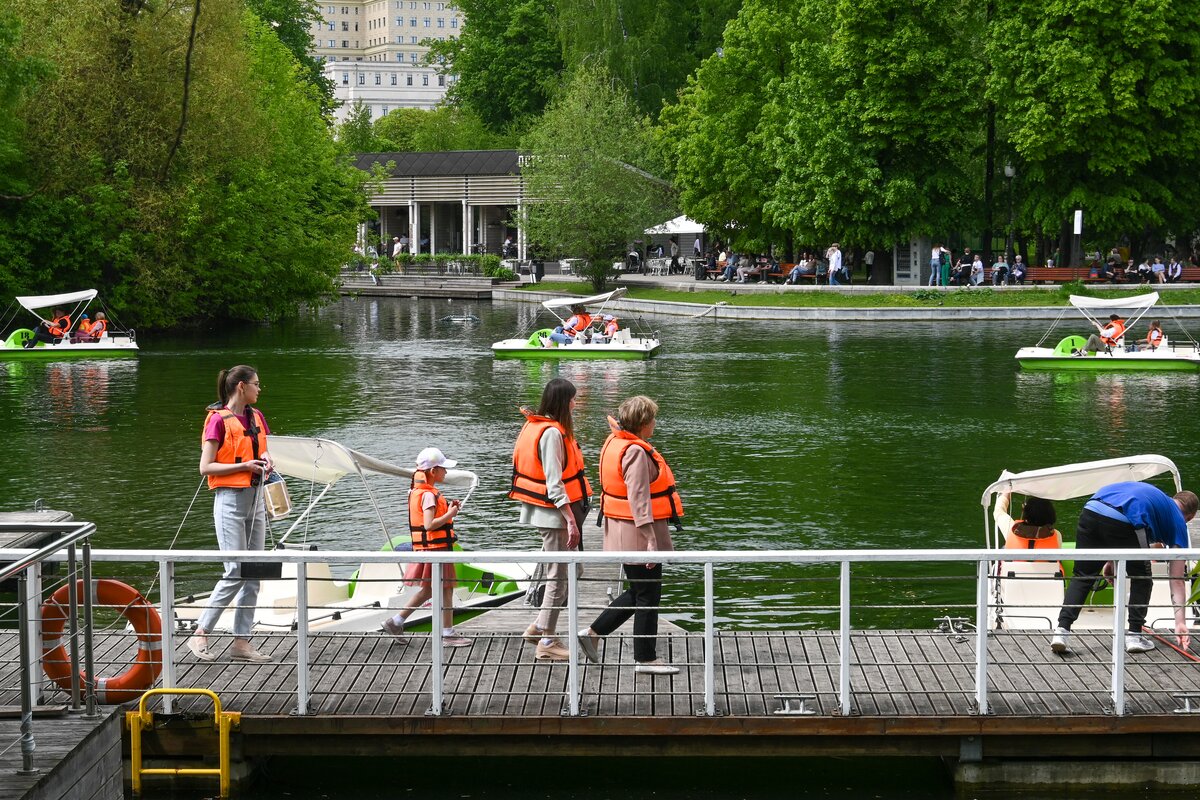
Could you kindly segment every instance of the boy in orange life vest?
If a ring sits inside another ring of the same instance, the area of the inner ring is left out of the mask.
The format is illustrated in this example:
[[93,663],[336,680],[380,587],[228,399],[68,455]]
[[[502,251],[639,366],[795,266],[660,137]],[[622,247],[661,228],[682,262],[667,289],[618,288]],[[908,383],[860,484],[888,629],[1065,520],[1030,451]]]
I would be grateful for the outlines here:
[[[453,521],[461,509],[461,500],[447,500],[434,486],[445,478],[448,469],[457,465],[457,461],[446,458],[439,448],[429,447],[419,453],[416,460],[417,473],[413,476],[413,485],[409,493],[409,525],[414,551],[450,551],[457,540],[453,527]],[[394,636],[403,636],[405,619],[432,597],[432,581],[433,565],[429,563],[411,563],[405,570],[405,583],[410,586],[419,585],[420,589],[398,613],[382,622],[383,629]],[[453,595],[456,574],[454,564],[446,563],[441,565],[442,583],[442,642],[445,647],[462,647],[470,645],[470,640],[457,635],[453,627]]]
[[1060,532],[1055,529],[1056,519],[1056,511],[1051,501],[1036,497],[1027,497],[1021,509],[1021,519],[1013,520],[1008,513],[1011,495],[1005,492],[997,498],[993,516],[998,532],[1005,534],[1005,549],[1061,549],[1062,539]]

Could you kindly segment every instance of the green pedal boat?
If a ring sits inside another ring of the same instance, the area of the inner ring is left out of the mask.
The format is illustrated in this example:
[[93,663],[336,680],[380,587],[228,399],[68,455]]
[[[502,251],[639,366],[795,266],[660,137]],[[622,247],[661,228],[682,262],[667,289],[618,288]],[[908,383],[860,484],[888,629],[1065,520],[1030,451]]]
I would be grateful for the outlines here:
[[[625,287],[610,292],[586,297],[566,297],[547,300],[542,305],[559,321],[556,326],[536,330],[526,337],[503,340],[492,344],[492,351],[497,359],[648,359],[658,351],[662,344],[655,333],[632,332],[628,327],[621,328],[619,319],[606,311],[609,302],[626,294]],[[568,331],[582,319],[587,319],[573,335]]]

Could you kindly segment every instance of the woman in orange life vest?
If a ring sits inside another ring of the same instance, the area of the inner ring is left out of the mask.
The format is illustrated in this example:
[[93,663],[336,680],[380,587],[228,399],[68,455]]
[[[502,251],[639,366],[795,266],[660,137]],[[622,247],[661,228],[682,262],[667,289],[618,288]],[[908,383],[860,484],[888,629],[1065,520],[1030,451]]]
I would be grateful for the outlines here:
[[1164,334],[1159,320],[1155,320],[1150,323],[1149,329],[1144,341],[1138,345],[1138,350],[1155,350],[1162,345],[1164,338]]
[[564,325],[556,327],[550,335],[549,339],[560,344],[571,344],[577,335],[585,332],[592,322],[592,317],[587,312],[584,306],[576,305],[571,308],[573,316],[567,319]]
[[[572,413],[576,405],[576,387],[568,379],[554,378],[545,385],[537,414],[521,408],[526,420],[514,446],[512,487],[507,497],[520,503],[519,524],[538,527],[544,553],[580,549],[582,541],[579,525],[586,515],[591,488],[586,476],[582,453],[574,434]],[[567,564],[546,564],[546,582],[538,617],[524,632],[524,640],[536,644],[535,659],[566,662],[570,651],[555,635],[559,614],[567,602]]]
[[[266,508],[262,481],[274,468],[267,446],[268,427],[263,413],[254,407],[262,391],[257,370],[241,364],[219,373],[217,385],[219,401],[208,407],[202,431],[202,446],[199,469],[214,494],[214,519],[219,547],[222,551],[259,550],[264,549],[266,526]],[[260,663],[271,662],[271,657],[256,650],[249,641],[260,584],[258,580],[242,579],[240,562],[225,562],[223,575],[209,596],[208,604],[187,644],[192,654],[200,661],[214,661],[216,656],[208,647],[208,636],[229,604],[235,604],[230,656],[233,660]]]
[[[611,551],[665,551],[674,549],[667,523],[683,516],[682,504],[676,489],[673,474],[665,459],[646,441],[654,434],[658,405],[648,397],[636,396],[626,400],[618,410],[619,424],[610,419],[613,432],[605,442],[600,455],[601,507],[604,518],[604,549]],[[678,668],[665,663],[657,656],[656,641],[662,577],[662,563],[626,563],[624,569],[630,587],[612,602],[578,638],[583,652],[592,661],[599,662],[599,639],[613,632],[633,616],[635,672],[668,675],[679,672]]]
[[[410,532],[414,551],[450,551],[457,540],[452,524],[461,509],[460,500],[448,500],[434,487],[445,478],[448,469],[457,465],[457,460],[447,459],[439,448],[429,447],[419,453],[415,461],[418,471],[414,476],[408,499]],[[403,636],[405,619],[432,597],[432,563],[411,563],[405,570],[405,584],[421,587],[394,616],[384,620],[382,628],[394,636]],[[457,635],[453,627],[453,596],[456,575],[454,563],[441,564],[442,584],[442,642],[445,647],[462,647],[470,645],[470,640]]]
[[107,324],[105,312],[97,312],[95,321],[89,321],[88,315],[82,314],[78,328],[71,338],[72,342],[98,342],[107,330]]
[[1031,496],[1026,498],[1021,511],[1021,519],[1013,520],[1009,515],[1010,493],[998,495],[993,515],[998,532],[1003,532],[1005,536],[1005,549],[1059,549],[1063,546],[1061,534],[1055,529],[1056,513],[1053,503],[1049,500]]
[[41,320],[34,332],[32,337],[23,342],[23,348],[33,348],[39,341],[49,343],[68,335],[71,327],[71,320],[68,314],[61,309],[55,309],[51,320]]

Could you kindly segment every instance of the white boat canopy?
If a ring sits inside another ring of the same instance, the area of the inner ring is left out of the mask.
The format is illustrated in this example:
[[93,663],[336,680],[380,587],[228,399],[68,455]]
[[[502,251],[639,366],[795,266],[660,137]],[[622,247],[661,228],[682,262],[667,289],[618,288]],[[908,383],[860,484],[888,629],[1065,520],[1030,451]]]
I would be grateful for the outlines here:
[[686,234],[697,234],[705,232],[705,226],[691,219],[684,214],[654,227],[646,229],[643,233],[651,235]]
[[39,296],[19,296],[15,299],[21,306],[30,311],[67,305],[82,302],[89,302],[97,296],[98,291],[93,289],[77,292]]
[[1070,295],[1069,300],[1072,306],[1081,309],[1142,309],[1154,306],[1161,299],[1156,291],[1151,293],[1127,298],[1105,299],[1084,296]]
[[983,493],[981,503],[985,509],[990,507],[994,495],[1000,493],[1014,493],[1054,500],[1063,500],[1089,496],[1108,484],[1125,481],[1142,481],[1167,473],[1171,473],[1177,492],[1182,488],[1178,467],[1169,459],[1159,455],[1148,454],[1067,465],[1013,474],[1006,470]]
[[628,292],[624,286],[609,292],[580,298],[574,297],[555,298],[550,300],[544,301],[542,305],[547,309],[552,311],[562,308],[570,308],[574,306],[586,306],[606,303],[610,300],[623,296]]
[[[409,479],[417,471],[415,467],[403,467],[365,454],[328,439],[271,435],[269,440],[270,452],[278,472],[287,477],[329,485],[350,474],[363,476],[365,472]],[[465,470],[454,469],[448,471],[443,483],[455,486],[473,487],[479,481],[475,473]]]

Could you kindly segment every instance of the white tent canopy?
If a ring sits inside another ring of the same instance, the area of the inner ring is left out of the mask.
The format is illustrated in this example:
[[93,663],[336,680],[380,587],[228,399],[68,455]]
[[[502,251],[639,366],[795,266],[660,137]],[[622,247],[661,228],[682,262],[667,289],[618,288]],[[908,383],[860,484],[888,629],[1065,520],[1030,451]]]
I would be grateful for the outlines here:
[[63,306],[85,301],[89,302],[97,296],[97,290],[91,289],[77,292],[39,296],[20,296],[16,297],[17,302],[26,309],[32,311],[43,309]]
[[703,233],[706,229],[704,225],[693,220],[684,214],[654,227],[646,229],[644,233],[652,235],[695,234]]
[[1072,306],[1082,309],[1145,309],[1153,306],[1159,301],[1159,295],[1156,291],[1148,294],[1125,298],[1111,299],[1103,299],[1091,297],[1071,295],[1069,299]]
[[1128,457],[1086,462],[1013,474],[1006,470],[983,492],[981,503],[985,509],[989,507],[994,493],[1014,493],[1054,500],[1064,500],[1089,496],[1108,484],[1126,481],[1143,481],[1167,473],[1172,474],[1177,492],[1182,488],[1178,467],[1169,459],[1159,455],[1148,454]]
[[[362,475],[366,472],[408,479],[417,471],[415,467],[402,467],[365,454],[328,439],[271,435],[269,439],[269,450],[278,472],[287,477],[330,485],[349,474]],[[469,470],[449,470],[443,483],[454,486],[472,487],[477,481],[477,476]]]
[[607,303],[610,300],[623,296],[628,292],[624,286],[609,292],[585,297],[570,297],[556,298],[544,301],[542,305],[547,309],[552,311],[561,308],[570,308],[577,305],[586,307],[592,305]]

